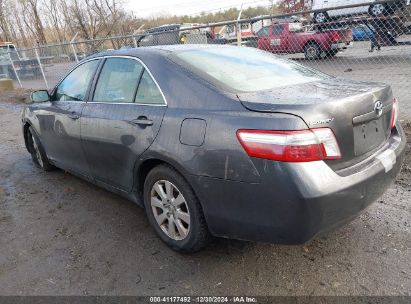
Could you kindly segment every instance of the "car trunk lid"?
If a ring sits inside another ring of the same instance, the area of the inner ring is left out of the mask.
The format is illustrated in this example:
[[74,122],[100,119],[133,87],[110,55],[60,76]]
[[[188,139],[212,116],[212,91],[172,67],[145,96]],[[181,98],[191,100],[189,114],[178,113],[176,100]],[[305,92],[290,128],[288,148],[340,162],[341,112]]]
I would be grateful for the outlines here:
[[245,108],[252,111],[265,112],[276,112],[292,114],[298,116],[303,119],[309,128],[328,127],[332,129],[337,139],[342,155],[340,160],[327,161],[333,169],[338,170],[352,165],[364,159],[385,143],[390,134],[390,123],[393,98],[391,88],[387,85],[330,78],[325,80],[276,88],[272,90],[237,94],[239,99]]

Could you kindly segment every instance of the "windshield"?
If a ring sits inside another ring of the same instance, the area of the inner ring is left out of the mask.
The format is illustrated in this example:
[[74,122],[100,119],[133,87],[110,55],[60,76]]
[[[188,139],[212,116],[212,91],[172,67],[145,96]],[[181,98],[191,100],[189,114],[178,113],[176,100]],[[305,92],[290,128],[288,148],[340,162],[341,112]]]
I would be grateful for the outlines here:
[[273,89],[274,88],[310,82],[325,79],[331,77],[322,73],[293,62],[288,60],[282,59],[269,53],[255,49],[246,47],[223,47],[221,48],[209,48],[185,50],[176,53],[177,60],[183,65],[187,67],[195,73],[217,86],[232,92],[250,92]]

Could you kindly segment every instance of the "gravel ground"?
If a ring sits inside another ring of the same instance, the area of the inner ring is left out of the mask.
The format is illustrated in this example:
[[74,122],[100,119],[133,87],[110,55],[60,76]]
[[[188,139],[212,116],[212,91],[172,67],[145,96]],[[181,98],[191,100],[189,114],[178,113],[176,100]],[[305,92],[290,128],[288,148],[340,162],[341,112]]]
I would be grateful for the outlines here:
[[[316,239],[302,246],[285,246],[218,239],[203,251],[193,255],[182,255],[169,250],[156,236],[150,227],[142,209],[128,201],[59,170],[47,173],[41,172],[33,163],[24,146],[21,134],[20,113],[23,105],[9,101],[25,98],[23,93],[22,98],[0,97],[9,103],[0,101],[0,295],[188,295],[192,294],[215,295],[411,295],[411,142],[408,143],[407,157],[400,176],[387,193],[350,224],[321,238]],[[403,123],[411,136],[411,124]]]

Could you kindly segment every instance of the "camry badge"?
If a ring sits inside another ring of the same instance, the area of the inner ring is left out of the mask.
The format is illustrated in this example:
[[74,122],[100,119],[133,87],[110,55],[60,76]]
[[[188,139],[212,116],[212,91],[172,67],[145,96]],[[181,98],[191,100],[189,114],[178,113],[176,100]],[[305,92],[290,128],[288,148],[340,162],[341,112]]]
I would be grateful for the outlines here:
[[313,121],[308,122],[308,125],[312,126],[313,125],[323,124],[327,124],[331,123],[334,119],[334,117],[330,118],[322,119],[319,120]]
[[375,102],[374,106],[374,110],[378,118],[379,117],[382,115],[383,110],[383,106],[382,102],[378,100],[378,101]]

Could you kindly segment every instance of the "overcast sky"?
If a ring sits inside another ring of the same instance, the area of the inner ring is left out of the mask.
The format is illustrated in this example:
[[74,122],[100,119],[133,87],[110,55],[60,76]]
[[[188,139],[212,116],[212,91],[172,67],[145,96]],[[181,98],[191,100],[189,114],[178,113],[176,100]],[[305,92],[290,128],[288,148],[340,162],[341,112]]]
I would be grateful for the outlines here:
[[220,8],[224,10],[233,7],[240,7],[243,2],[245,7],[262,5],[267,6],[271,3],[267,0],[210,0],[206,1],[202,0],[124,0],[126,8],[131,10],[139,17],[149,17],[167,14],[174,15],[196,15],[203,11],[217,12]]

